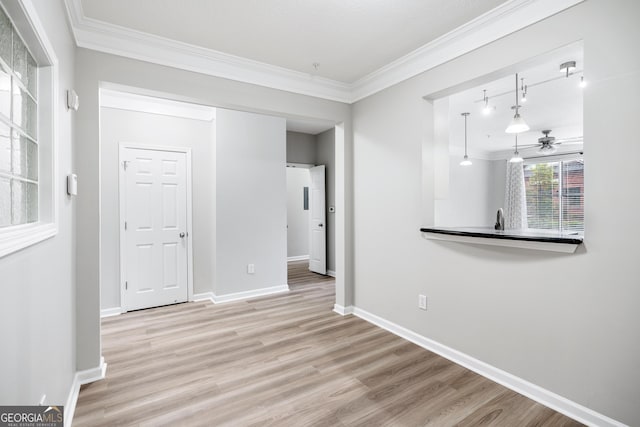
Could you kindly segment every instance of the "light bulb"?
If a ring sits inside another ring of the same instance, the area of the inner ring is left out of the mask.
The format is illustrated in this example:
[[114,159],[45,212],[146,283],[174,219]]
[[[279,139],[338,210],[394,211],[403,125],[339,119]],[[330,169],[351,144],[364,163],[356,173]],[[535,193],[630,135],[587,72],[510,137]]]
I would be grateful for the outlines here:
[[527,102],[527,98],[526,94],[523,94],[521,100],[522,103]]
[[552,145],[544,145],[539,149],[538,148],[537,153],[540,154],[545,155],[549,155],[554,153],[558,150]]
[[485,105],[485,107],[483,109],[483,114],[487,115],[491,113],[492,109],[489,105]]
[[585,88],[587,86],[587,82],[585,81],[584,76],[581,76],[581,77],[579,85],[580,88]]

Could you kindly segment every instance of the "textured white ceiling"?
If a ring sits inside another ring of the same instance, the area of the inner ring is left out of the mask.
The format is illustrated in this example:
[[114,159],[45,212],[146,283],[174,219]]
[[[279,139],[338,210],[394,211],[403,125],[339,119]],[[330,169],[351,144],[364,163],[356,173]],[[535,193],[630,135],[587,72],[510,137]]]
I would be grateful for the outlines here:
[[[403,56],[505,2],[504,0],[232,0],[82,0],[84,14],[89,18],[289,69],[350,83]],[[314,68],[313,63],[321,64],[317,72]]]

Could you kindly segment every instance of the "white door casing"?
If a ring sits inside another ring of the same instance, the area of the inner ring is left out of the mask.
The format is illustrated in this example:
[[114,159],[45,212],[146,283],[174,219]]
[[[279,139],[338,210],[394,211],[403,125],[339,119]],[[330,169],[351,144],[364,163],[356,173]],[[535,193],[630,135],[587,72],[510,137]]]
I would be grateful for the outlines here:
[[310,169],[311,182],[310,193],[310,211],[309,268],[311,271],[322,274],[326,274],[326,223],[325,218],[326,214],[325,209],[325,165],[320,165]]
[[152,307],[187,301],[189,297],[190,255],[190,219],[188,177],[188,152],[145,148],[136,148],[121,146],[120,208],[121,216],[121,247],[122,307],[123,311]]

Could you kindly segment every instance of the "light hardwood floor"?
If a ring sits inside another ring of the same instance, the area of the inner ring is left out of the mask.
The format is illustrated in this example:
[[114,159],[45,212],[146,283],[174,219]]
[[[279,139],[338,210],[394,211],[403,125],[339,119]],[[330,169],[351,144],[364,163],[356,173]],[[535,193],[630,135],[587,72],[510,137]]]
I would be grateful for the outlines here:
[[455,426],[574,426],[580,424],[451,362],[353,316],[342,317],[332,312],[334,300],[334,280],[307,272],[305,262],[290,263],[290,293],[219,305],[207,302],[182,304],[134,312],[102,320],[103,353],[108,364],[107,379],[82,387],[73,426],[224,426]]

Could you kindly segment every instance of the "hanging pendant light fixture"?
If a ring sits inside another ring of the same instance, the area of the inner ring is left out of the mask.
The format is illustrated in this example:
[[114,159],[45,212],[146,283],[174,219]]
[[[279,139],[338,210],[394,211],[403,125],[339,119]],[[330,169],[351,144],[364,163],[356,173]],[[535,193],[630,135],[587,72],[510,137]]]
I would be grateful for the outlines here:
[[515,107],[515,114],[509,125],[504,132],[508,133],[520,133],[528,131],[530,128],[522,118],[519,113],[519,98],[518,75],[516,72],[515,79],[516,85],[515,98],[516,102]]
[[465,127],[464,128],[464,135],[465,151],[463,160],[460,163],[461,166],[468,166],[472,165],[472,161],[468,158],[467,149],[467,118],[470,114],[469,112],[461,113],[461,114],[464,118]]
[[513,155],[510,159],[509,162],[512,163],[519,163],[523,162],[523,158],[520,155],[518,151],[518,137],[516,133],[515,138],[515,150]]

